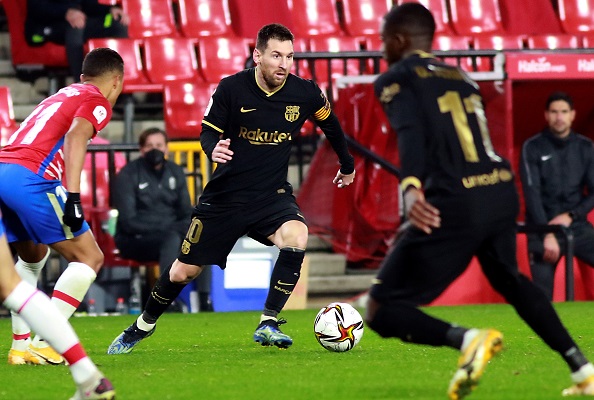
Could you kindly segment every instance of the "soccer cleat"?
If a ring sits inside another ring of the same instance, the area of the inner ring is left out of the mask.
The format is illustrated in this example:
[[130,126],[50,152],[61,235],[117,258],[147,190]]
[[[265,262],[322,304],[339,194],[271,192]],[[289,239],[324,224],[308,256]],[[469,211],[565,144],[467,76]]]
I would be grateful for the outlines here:
[[113,341],[108,348],[107,354],[125,354],[130,353],[137,344],[142,340],[150,336],[155,332],[156,326],[151,330],[147,332],[142,330],[137,327],[136,320],[132,325],[125,330],[117,337]]
[[19,351],[11,348],[8,354],[8,364],[11,365],[22,365],[26,364],[26,362],[24,358],[25,354],[25,351]]
[[480,331],[460,357],[458,363],[458,369],[451,380],[448,391],[448,395],[451,400],[457,400],[462,399],[471,393],[473,389],[477,386],[487,364],[493,356],[503,349],[503,336],[501,332],[492,329],[480,330]]
[[278,348],[285,349],[291,346],[293,342],[291,338],[280,330],[278,326],[288,322],[283,319],[276,321],[272,319],[262,321],[258,326],[253,337],[255,342],[259,343],[263,346],[277,346]]
[[590,396],[594,395],[594,375],[591,375],[582,381],[568,388],[563,390],[562,394],[563,396],[586,395]]
[[74,395],[70,400],[111,400],[115,399],[115,391],[111,382],[100,373],[98,372],[91,378],[84,383],[78,386],[77,390]]
[[30,344],[26,351],[25,350],[24,359],[27,364],[40,365],[62,365],[66,363],[65,359],[51,347],[35,347]]

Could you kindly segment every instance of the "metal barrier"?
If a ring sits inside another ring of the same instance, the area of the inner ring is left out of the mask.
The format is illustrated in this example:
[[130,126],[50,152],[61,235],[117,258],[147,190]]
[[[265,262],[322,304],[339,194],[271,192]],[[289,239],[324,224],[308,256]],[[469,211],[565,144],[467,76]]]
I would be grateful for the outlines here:
[[[196,204],[198,197],[212,174],[213,166],[203,152],[199,141],[178,141],[173,142],[169,142],[170,153],[174,162],[183,167],[186,173],[188,188],[192,204]],[[92,206],[97,206],[98,202],[96,189],[98,184],[97,171],[97,156],[100,154],[107,154],[107,162],[109,193],[109,197],[108,204],[113,208],[113,197],[112,190],[114,179],[116,175],[116,154],[119,153],[124,155],[127,162],[131,159],[133,154],[138,153],[138,145],[134,144],[90,144],[88,147],[88,152],[91,158],[91,178],[90,187],[92,202]]]

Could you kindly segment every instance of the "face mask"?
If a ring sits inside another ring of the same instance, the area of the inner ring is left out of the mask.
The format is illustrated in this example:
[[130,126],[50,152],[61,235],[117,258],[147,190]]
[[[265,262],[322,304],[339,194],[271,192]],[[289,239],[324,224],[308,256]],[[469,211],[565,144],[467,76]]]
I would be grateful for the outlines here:
[[165,153],[157,149],[153,149],[144,154],[144,157],[147,163],[153,167],[155,167],[163,163],[165,159]]

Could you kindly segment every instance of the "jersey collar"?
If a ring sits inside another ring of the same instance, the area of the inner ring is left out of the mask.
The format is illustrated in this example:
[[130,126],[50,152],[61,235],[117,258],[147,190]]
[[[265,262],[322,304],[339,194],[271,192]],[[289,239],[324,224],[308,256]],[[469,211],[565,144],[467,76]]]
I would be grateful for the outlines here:
[[254,79],[257,86],[265,93],[268,98],[283,88],[289,77],[290,73],[287,76],[287,77],[283,83],[283,84],[273,91],[268,91],[262,87],[259,83],[257,79],[257,68],[259,67],[255,67],[254,70]]

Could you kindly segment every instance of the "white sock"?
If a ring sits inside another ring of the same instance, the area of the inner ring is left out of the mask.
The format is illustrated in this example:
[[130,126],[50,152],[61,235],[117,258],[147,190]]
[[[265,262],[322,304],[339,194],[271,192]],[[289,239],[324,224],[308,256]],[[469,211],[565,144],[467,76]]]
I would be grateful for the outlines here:
[[[30,338],[30,328],[29,326],[18,313],[11,312],[12,318],[12,327],[13,339],[11,348],[20,351],[25,351],[31,341]],[[32,286],[36,287],[39,276],[50,255],[50,251],[48,247],[46,255],[42,260],[36,263],[30,263],[23,261],[19,256],[15,265],[15,269],[21,278]]]
[[[64,317],[68,319],[78,307],[96,277],[95,271],[86,264],[79,262],[71,262],[57,281],[53,291],[52,302]],[[37,335],[31,344],[36,347],[47,347],[47,343],[44,343],[41,335]]]
[[65,317],[61,314],[46,295],[22,280],[5,300],[4,305],[8,308],[19,313],[24,320],[38,333],[48,340],[54,349],[60,354],[69,353],[69,357],[64,357],[71,362],[70,368],[74,379],[77,384],[81,384],[97,372],[97,368],[84,352],[77,336]]
[[480,330],[475,328],[472,328],[467,331],[464,335],[462,344],[461,348],[461,352],[464,352],[468,347],[474,338],[479,334]]
[[574,383],[578,383],[582,382],[587,378],[594,375],[594,366],[590,363],[588,363],[584,365],[577,371],[572,373],[571,376],[572,380]]
[[136,324],[137,322],[137,327],[142,330],[148,332],[152,330],[156,324],[150,324],[144,321],[141,314],[137,319]]
[[264,322],[262,321],[270,320],[277,321],[277,318],[270,316],[262,314],[260,318],[260,323]]

